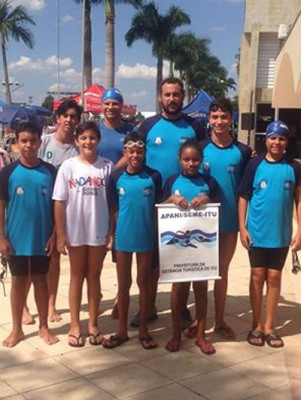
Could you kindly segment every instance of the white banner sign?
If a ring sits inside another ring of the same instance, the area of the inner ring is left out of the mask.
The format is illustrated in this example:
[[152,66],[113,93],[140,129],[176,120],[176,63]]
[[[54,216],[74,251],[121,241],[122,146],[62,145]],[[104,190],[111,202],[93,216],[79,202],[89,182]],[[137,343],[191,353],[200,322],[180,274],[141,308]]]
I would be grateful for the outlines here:
[[191,209],[185,210],[181,210],[175,206],[170,204],[157,205],[158,211],[159,245],[160,274],[159,283],[185,282],[216,279],[220,279],[219,274],[218,242],[219,224],[219,204],[209,204],[198,210]]

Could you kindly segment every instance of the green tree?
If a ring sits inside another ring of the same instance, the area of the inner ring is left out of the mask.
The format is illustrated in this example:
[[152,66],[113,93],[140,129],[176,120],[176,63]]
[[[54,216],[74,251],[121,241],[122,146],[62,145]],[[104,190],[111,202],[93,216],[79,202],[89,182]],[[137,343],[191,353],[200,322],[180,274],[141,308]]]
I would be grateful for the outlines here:
[[1,0],[0,5],[0,39],[2,54],[4,74],[4,78],[6,90],[6,102],[10,104],[12,101],[10,89],[8,67],[6,50],[7,48],[7,43],[10,37],[19,42],[20,40],[24,42],[29,48],[32,48],[34,43],[33,34],[27,26],[30,24],[35,25],[34,20],[29,16],[25,7],[20,5],[13,8],[10,0]]
[[47,95],[44,100],[42,104],[42,108],[43,107],[47,108],[52,111],[53,110],[53,106],[54,98],[52,95]]
[[[131,27],[126,34],[125,38],[128,46],[132,46],[135,41],[142,39],[152,45],[152,49],[153,55],[157,57],[157,67],[156,90],[158,94],[159,89],[163,76],[164,44],[176,30],[179,27],[186,24],[190,24],[191,21],[189,15],[185,13],[182,9],[176,6],[172,6],[167,10],[166,14],[160,14],[157,6],[154,1],[142,5],[133,17]],[[156,110],[159,111],[158,101],[156,101]]]

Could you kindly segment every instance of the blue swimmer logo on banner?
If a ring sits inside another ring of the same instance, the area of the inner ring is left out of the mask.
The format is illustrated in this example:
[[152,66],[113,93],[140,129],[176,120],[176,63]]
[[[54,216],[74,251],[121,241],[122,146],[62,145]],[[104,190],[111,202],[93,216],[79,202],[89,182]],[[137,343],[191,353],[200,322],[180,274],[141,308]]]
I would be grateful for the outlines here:
[[163,246],[174,245],[178,248],[182,248],[191,247],[196,249],[198,248],[197,243],[203,243],[211,244],[216,242],[217,238],[217,233],[215,232],[211,233],[207,233],[199,229],[193,229],[195,230],[179,231],[174,232],[170,231],[162,232],[160,236],[161,238],[161,245]]

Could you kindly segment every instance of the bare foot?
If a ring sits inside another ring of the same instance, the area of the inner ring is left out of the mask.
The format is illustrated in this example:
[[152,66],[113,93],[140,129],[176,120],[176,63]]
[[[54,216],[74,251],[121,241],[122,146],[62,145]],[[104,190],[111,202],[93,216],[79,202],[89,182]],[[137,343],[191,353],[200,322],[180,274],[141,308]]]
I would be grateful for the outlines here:
[[39,329],[39,336],[43,339],[46,344],[51,345],[56,343],[59,342],[59,338],[53,334],[51,332],[48,328],[49,327],[44,327]]
[[35,321],[32,315],[31,315],[29,310],[27,306],[26,305],[23,309],[22,318],[22,324],[26,325],[30,325],[35,324]]
[[11,348],[15,346],[21,341],[24,339],[24,334],[22,331],[17,333],[16,334],[12,332],[2,343],[3,346]]
[[54,310],[49,311],[48,317],[49,315],[49,321],[52,322],[59,322],[62,318],[58,313],[56,309],[52,309]]

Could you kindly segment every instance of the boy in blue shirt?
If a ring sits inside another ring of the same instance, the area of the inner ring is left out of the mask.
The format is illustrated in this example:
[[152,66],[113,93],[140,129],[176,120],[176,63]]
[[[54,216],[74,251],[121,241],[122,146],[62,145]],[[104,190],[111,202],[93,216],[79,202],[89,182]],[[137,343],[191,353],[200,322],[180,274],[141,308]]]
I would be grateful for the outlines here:
[[38,158],[38,151],[41,144],[41,129],[36,125],[29,122],[21,125],[16,132],[16,137],[21,157],[13,163],[5,167],[0,173],[0,252],[8,261],[12,277],[11,302],[13,325],[11,334],[1,343],[6,347],[13,347],[25,338],[22,329],[22,313],[26,298],[28,277],[30,276],[34,286],[35,296],[40,322],[39,329],[39,335],[49,345],[56,343],[59,339],[52,334],[48,328],[47,320],[48,312],[48,290],[46,276],[49,265],[49,256],[54,246],[52,194],[56,171],[54,167]]
[[[299,250],[301,246],[301,167],[298,162],[288,159],[285,154],[288,142],[288,127],[281,121],[274,121],[268,125],[266,133],[266,154],[252,159],[248,164],[239,188],[239,215],[240,235],[243,246],[248,250],[251,268],[250,287],[250,296],[253,318],[253,326],[247,337],[249,344],[256,346],[263,346],[265,342],[271,347],[279,348],[284,346],[284,342],[274,327],[275,323],[276,310],[280,294],[282,271],[290,244],[294,250]],[[266,317],[263,323],[261,316],[263,289],[265,282],[267,286]],[[298,228],[297,233],[292,241],[292,223],[294,202],[296,203]]]
[[149,283],[152,260],[152,253],[154,246],[154,225],[155,219],[154,206],[160,197],[161,187],[161,175],[156,171],[144,165],[145,157],[145,143],[142,139],[142,135],[138,132],[131,132],[126,137],[124,143],[124,156],[128,162],[126,167],[113,171],[109,184],[110,200],[112,219],[116,221],[115,244],[117,263],[119,328],[117,333],[104,341],[103,346],[110,349],[119,346],[128,340],[127,326],[129,303],[129,294],[131,283],[131,274],[132,254],[136,252],[137,262],[137,282],[139,289],[140,316],[139,339],[144,349],[153,349],[158,345],[149,334],[147,328],[147,323],[150,305]]
[[231,133],[233,121],[233,111],[231,102],[227,99],[222,98],[212,101],[209,107],[209,121],[211,129],[211,134],[210,138],[202,142],[203,152],[203,159],[201,170],[204,174],[212,177],[217,181],[220,192],[220,219],[219,230],[220,234],[219,243],[219,258],[220,262],[219,269],[222,279],[216,280],[214,286],[215,308],[215,332],[228,339],[235,339],[235,334],[230,326],[225,322],[224,317],[227,291],[229,266],[234,254],[237,242],[238,224],[238,186],[245,167],[252,154],[251,148],[235,140]]

